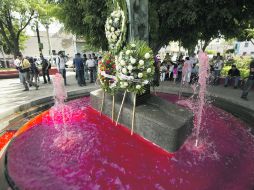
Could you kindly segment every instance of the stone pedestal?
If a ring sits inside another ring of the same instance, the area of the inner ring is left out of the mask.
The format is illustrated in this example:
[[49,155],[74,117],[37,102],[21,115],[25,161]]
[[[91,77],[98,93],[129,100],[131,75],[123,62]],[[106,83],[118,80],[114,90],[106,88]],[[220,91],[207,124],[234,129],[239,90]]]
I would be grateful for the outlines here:
[[[144,94],[138,95],[137,93],[136,102],[136,106],[138,106],[144,103],[151,97],[150,90],[150,85],[147,85],[145,88],[146,90]],[[125,101],[127,101],[125,102],[132,105],[134,104],[135,94],[133,93],[127,92]],[[122,96],[123,98],[124,91],[120,92],[119,91],[116,95],[116,99],[119,101],[122,101]]]
[[[135,127],[134,132],[164,149],[170,152],[174,152],[178,150],[184,142],[187,137],[190,133],[193,126],[193,117],[192,113],[185,109],[162,99],[158,97],[152,95],[142,104],[136,107],[136,112]],[[131,129],[132,113],[132,104],[125,102],[119,121],[122,124]],[[94,108],[99,111],[101,106],[103,90],[97,90],[90,93],[91,103]],[[103,113],[111,117],[112,101],[112,96],[106,94]],[[115,111],[115,115],[119,112],[122,96],[116,97]]]

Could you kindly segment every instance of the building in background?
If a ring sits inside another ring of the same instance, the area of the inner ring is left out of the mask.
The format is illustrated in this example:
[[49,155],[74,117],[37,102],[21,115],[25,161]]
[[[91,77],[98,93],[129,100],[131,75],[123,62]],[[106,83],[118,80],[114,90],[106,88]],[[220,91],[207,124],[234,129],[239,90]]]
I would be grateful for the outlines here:
[[254,56],[254,44],[250,41],[244,41],[242,42],[236,42],[235,45],[235,54],[238,55],[249,55]]
[[[50,33],[49,36],[51,44],[52,51],[56,52],[57,53],[60,51],[64,51],[67,56],[71,58],[78,52],[82,53],[83,52],[82,48],[85,44],[84,40],[78,39],[73,35],[71,34],[65,33],[65,32],[61,30],[55,33]],[[23,51],[21,52],[26,56],[39,57],[40,53],[39,52],[39,47],[36,33],[34,32],[29,34],[28,39],[26,42],[24,46],[25,47]],[[43,45],[43,49],[42,52],[45,57],[50,56],[49,47],[47,36],[47,34],[45,31],[41,31],[40,34],[40,40]]]

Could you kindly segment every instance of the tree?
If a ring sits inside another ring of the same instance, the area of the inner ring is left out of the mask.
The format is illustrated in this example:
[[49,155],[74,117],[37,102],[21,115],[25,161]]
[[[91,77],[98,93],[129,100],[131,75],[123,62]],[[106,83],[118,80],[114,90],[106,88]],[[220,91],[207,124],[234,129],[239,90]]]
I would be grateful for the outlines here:
[[[153,16],[157,17],[156,30],[152,29],[151,42],[156,47],[160,47],[169,40],[180,40],[185,48],[189,48],[196,45],[199,39],[200,40],[204,41],[203,50],[205,50],[211,40],[215,38],[223,36],[226,38],[230,38],[238,36],[242,31],[248,27],[249,21],[253,16],[254,10],[254,5],[249,1],[240,0],[238,1],[210,0],[192,0],[188,1],[182,0],[172,0],[170,1],[166,0],[154,1],[150,0],[150,3],[153,10]],[[154,24],[150,22],[151,28]]]
[[254,46],[254,28],[252,29],[248,29],[244,30],[241,37],[239,38],[241,39],[251,41],[251,42]]
[[1,0],[0,7],[0,33],[5,43],[8,50],[16,57],[20,51],[21,43],[21,39],[24,39],[24,33],[23,33],[25,29],[30,23],[34,17],[35,16],[35,12],[38,7],[40,7],[41,1],[39,0],[11,0],[13,1],[5,0]]
[[[156,51],[171,40],[180,41],[183,46],[188,49],[194,49],[199,40],[203,40],[203,50],[205,50],[211,40],[218,37],[232,38],[238,36],[241,32],[247,28],[249,24],[249,20],[253,18],[254,14],[254,5],[252,2],[244,0],[233,1],[217,0],[169,0],[149,0],[149,14],[150,36],[150,46]],[[71,0],[55,0],[59,6],[58,17],[64,24],[67,29],[79,36],[84,36],[87,43],[96,47],[107,49],[107,43],[104,26],[107,16],[112,9],[112,0]],[[121,5],[125,4],[125,0],[117,0]]]
[[94,47],[99,48],[106,50],[108,46],[107,40],[105,34],[105,22],[112,5],[112,1],[106,0],[74,0],[70,1],[66,0],[56,1],[59,7],[58,11],[56,11],[56,15],[58,19],[62,22],[67,30],[79,36],[83,36],[88,44]]

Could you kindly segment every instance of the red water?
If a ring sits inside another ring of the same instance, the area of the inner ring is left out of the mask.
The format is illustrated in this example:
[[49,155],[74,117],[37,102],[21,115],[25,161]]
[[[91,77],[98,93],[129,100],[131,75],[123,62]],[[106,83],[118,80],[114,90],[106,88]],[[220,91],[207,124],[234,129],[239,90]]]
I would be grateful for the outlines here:
[[1,151],[3,147],[7,144],[14,135],[16,132],[17,131],[9,131],[5,132],[1,137],[0,135],[0,151]]
[[[68,103],[72,109],[70,117],[66,117],[68,136],[66,140],[54,127],[48,113],[45,113],[43,118],[38,117],[32,122],[35,126],[17,137],[8,150],[8,168],[10,176],[21,190],[85,190],[94,189],[117,190],[121,189],[144,190],[215,190],[253,190],[254,186],[254,139],[245,127],[245,124],[231,115],[215,107],[205,107],[207,114],[202,121],[206,121],[206,127],[201,129],[201,140],[197,149],[194,145],[194,141],[191,136],[177,153],[170,154],[136,135],[131,136],[130,131],[121,126],[115,127],[109,118],[102,116],[90,107],[88,97]],[[166,94],[158,94],[163,98],[175,102],[178,97]]]

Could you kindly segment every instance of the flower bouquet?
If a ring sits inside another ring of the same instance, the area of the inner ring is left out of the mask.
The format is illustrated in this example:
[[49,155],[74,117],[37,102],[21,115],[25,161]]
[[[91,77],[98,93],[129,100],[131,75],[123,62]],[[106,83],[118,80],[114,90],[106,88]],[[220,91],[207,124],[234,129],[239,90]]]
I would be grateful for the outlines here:
[[118,84],[116,76],[116,70],[115,57],[110,53],[106,53],[103,57],[103,59],[98,63],[99,67],[99,70],[98,77],[100,81],[101,88],[103,89],[103,96],[102,100],[101,113],[102,113],[104,105],[105,97],[105,92],[111,95],[112,95],[113,99],[112,104],[112,122],[114,119],[115,99],[115,93],[118,88]]
[[127,28],[126,27],[126,18],[124,12],[118,6],[117,10],[113,11],[109,17],[107,18],[105,27],[106,37],[108,39],[109,47],[112,50],[117,52],[122,46],[125,40],[126,32]]
[[101,88],[107,93],[112,94],[110,95],[114,94],[118,86],[117,84],[116,71],[115,57],[110,53],[106,53],[103,57],[103,59],[98,63],[99,67],[99,70],[98,77],[100,81]]
[[145,91],[145,86],[149,84],[150,84],[153,79],[154,72],[153,59],[153,55],[152,51],[146,42],[140,41],[135,41],[137,42],[132,42],[128,44],[126,48],[122,51],[120,53],[116,58],[116,63],[117,77],[119,81],[120,85],[120,88],[129,91],[127,92],[131,92],[139,94],[143,94]]
[[116,65],[117,79],[120,85],[121,89],[125,90],[121,106],[118,115],[116,123],[117,124],[119,119],[127,91],[134,93],[133,109],[132,116],[132,125],[131,134],[133,134],[134,128],[135,117],[136,101],[137,94],[141,95],[145,93],[146,88],[145,87],[152,82],[154,73],[153,58],[153,53],[149,46],[148,46],[146,42],[142,41],[135,41],[128,44],[120,53],[116,58]]

